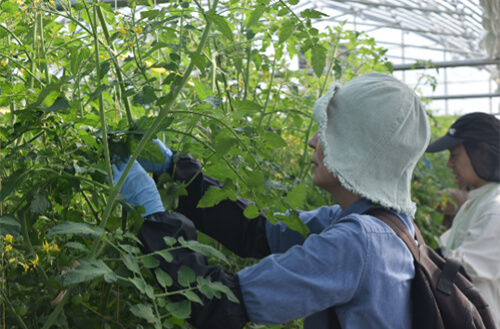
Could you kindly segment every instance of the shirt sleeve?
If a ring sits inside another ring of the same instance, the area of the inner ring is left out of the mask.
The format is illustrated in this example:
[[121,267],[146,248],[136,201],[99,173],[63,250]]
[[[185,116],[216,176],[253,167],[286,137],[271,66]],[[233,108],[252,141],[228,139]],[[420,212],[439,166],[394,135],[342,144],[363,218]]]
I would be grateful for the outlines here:
[[[272,224],[268,221],[266,224],[266,232],[268,244],[271,251],[271,253],[280,253],[284,252],[294,245],[301,245],[305,239],[303,235],[298,232],[291,229],[282,223]],[[320,233],[331,224],[334,219],[339,217],[342,209],[337,205],[335,205],[330,207],[326,206],[310,211],[304,211],[299,213],[300,218],[306,225],[308,227],[311,234]]]
[[277,324],[304,317],[318,312],[332,306],[348,302],[355,294],[364,271],[367,254],[367,235],[361,224],[354,219],[344,218],[341,222],[335,223],[319,234],[311,234],[302,245],[296,245],[290,248],[284,253],[267,256],[255,265],[241,270],[238,274],[241,290],[250,320],[258,324]]
[[475,284],[482,280],[497,280],[500,275],[500,263],[498,260],[500,253],[500,240],[498,236],[500,229],[500,213],[489,212],[481,216],[481,218],[469,228],[467,236],[457,250],[463,252],[464,256],[464,268]]

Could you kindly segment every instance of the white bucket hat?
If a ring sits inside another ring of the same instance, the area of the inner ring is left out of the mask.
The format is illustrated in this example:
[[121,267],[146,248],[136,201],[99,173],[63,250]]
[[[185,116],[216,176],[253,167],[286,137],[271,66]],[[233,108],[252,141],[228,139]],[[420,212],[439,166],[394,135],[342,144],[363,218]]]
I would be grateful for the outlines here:
[[369,73],[354,78],[343,86],[336,83],[331,84],[327,93],[315,102],[314,115],[319,127],[319,135],[325,157],[324,164],[339,180],[342,185],[350,191],[382,206],[413,216],[416,210],[415,204],[411,200],[410,192],[413,169],[427,147],[430,137],[430,132],[427,114],[421,101],[414,91],[405,84],[391,76],[379,73]]

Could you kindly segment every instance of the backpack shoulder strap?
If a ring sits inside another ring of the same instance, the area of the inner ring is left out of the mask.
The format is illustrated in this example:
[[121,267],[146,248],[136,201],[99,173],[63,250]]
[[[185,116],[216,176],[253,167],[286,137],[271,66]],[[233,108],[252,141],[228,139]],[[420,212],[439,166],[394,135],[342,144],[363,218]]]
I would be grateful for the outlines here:
[[[409,231],[400,219],[396,215],[389,211],[383,208],[376,208],[366,213],[377,218],[386,224],[393,229],[396,234],[406,245],[410,251],[417,262],[420,262],[420,251],[417,244],[415,243],[415,239],[411,236]],[[417,240],[420,245],[424,245],[425,243],[421,234],[417,227],[414,224],[415,234]]]

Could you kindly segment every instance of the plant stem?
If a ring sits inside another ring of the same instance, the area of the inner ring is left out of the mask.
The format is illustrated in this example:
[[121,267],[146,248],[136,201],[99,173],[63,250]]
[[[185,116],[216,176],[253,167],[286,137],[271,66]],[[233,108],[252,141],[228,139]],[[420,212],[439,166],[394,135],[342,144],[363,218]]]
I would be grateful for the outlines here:
[[[113,174],[110,157],[108,141],[107,130],[104,107],[104,99],[102,93],[98,97],[99,110],[101,127],[103,147],[104,157],[106,165],[110,188],[112,188],[114,183],[113,180]],[[102,76],[101,77],[100,61],[99,42],[97,30],[97,8],[99,8],[96,1],[93,2],[93,23],[90,19],[91,16],[85,0],[83,3],[86,10],[91,24],[93,37],[94,41],[96,66],[96,72],[97,80],[96,87],[100,87]]]
[[45,83],[48,85],[50,82],[50,76],[48,66],[46,59],[45,40],[44,40],[43,19],[42,13],[39,12],[36,16],[39,26],[39,35],[40,45],[41,49],[39,50],[39,54],[38,58],[43,60],[43,64],[41,64],[41,68],[40,69],[45,71],[45,79],[46,79]]
[[[103,213],[103,217],[100,226],[103,229],[106,225],[121,187],[134,162],[142,150],[151,139],[163,120],[169,113],[176,99],[187,82],[195,66],[194,61],[191,61],[184,73],[179,85],[171,88],[171,90],[167,96],[168,98],[164,106],[161,106],[160,111],[157,117],[150,127],[143,136],[137,147],[131,157],[125,169],[115,186],[110,186],[110,194],[108,198],[106,206]],[[195,53],[199,55],[205,46],[212,25],[212,21],[207,21],[205,28]],[[99,240],[95,239],[90,252],[90,256],[95,257],[96,248]],[[218,0],[214,0],[213,6],[216,7]]]
[[[109,32],[101,7],[97,5],[96,9],[100,24],[104,34],[106,41],[108,45],[115,54],[116,52],[114,44],[110,40],[110,36]],[[111,56],[114,62],[115,70],[116,77],[117,77],[121,93],[123,95],[124,95],[126,90],[124,81],[122,73],[118,63],[115,57]],[[124,96],[122,97],[125,106],[126,114],[129,126],[129,127],[133,129],[134,123],[132,115],[130,101],[128,97]]]
[[3,288],[0,288],[0,293],[2,296],[4,301],[10,309],[13,315],[21,327],[21,328],[26,329],[28,329],[27,325],[24,322],[20,316],[16,314],[14,307],[10,301]]

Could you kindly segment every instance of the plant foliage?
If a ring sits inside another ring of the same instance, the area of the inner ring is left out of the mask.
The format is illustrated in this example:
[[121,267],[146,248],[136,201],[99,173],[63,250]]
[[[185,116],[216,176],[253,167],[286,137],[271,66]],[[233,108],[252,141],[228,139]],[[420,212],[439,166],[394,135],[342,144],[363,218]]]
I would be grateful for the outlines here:
[[[373,71],[390,72],[392,68],[384,56],[385,51],[364,34],[345,30],[341,24],[319,32],[312,23],[325,14],[310,9],[296,14],[289,8],[299,1],[231,0],[224,3],[215,0],[207,7],[197,0],[173,1],[157,7],[150,1],[129,0],[126,7],[118,9],[99,1],[0,0],[0,165],[0,188],[1,304],[4,328],[184,328],[191,309],[189,303],[201,303],[196,291],[210,298],[233,297],[228,289],[219,283],[196,277],[188,268],[182,268],[179,274],[185,289],[171,293],[172,278],[158,268],[158,256],[170,262],[172,257],[168,249],[154,255],[141,255],[136,234],[142,222],[141,207],[133,209],[118,194],[124,178],[115,183],[112,178],[112,163],[118,159],[144,157],[153,160],[163,158],[149,141],[154,137],[162,139],[171,149],[194,154],[202,161],[204,171],[225,183],[223,189],[209,191],[199,206],[209,206],[225,199],[234,199],[237,194],[256,201],[245,213],[249,218],[266,211],[271,221],[284,220],[291,227],[307,235],[307,230],[292,210],[290,217],[274,215],[265,209],[281,212],[293,209],[308,209],[334,202],[310,183],[307,141],[316,128],[310,110],[331,81],[346,81],[362,73]],[[236,270],[247,264],[202,235],[199,242],[180,241],[184,246],[207,255],[212,262]],[[185,193],[185,187],[164,174],[158,184],[166,209],[174,209],[179,196]],[[435,176],[421,168],[418,181],[428,187]],[[421,221],[430,223],[435,210],[424,209]],[[172,294],[181,294],[188,299],[184,302],[172,302]],[[417,202],[423,204],[427,191],[417,192]],[[302,64],[297,70],[290,67],[298,58]],[[172,248],[176,241],[166,241]]]

